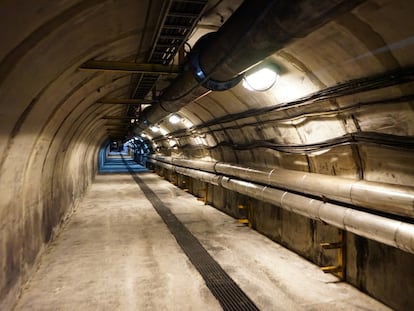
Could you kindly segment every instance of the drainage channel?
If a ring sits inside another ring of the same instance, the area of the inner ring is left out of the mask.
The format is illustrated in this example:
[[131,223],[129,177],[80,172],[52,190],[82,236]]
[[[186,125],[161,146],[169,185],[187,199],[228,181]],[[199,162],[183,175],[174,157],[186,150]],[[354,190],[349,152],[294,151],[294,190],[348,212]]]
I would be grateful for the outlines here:
[[245,294],[235,282],[223,269],[207,251],[198,240],[180,221],[149,187],[145,183],[136,173],[130,170],[130,174],[143,192],[147,199],[150,201],[154,208],[166,224],[169,230],[174,236],[177,242],[194,266],[203,278],[207,286],[211,292],[219,302],[224,310],[238,310],[242,311],[255,310],[259,310],[252,300]]

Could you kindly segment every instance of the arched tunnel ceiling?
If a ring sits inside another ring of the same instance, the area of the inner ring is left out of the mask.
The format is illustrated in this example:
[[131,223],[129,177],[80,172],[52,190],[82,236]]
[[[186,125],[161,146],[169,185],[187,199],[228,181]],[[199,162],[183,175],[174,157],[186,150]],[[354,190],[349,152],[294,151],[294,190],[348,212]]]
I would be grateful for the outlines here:
[[[409,15],[413,8],[411,1],[378,1],[364,1],[351,11],[338,17],[302,38],[298,38],[268,58],[280,68],[280,82],[267,93],[248,92],[240,84],[233,89],[223,92],[212,92],[190,103],[178,112],[188,120],[187,127],[194,125],[203,132],[199,137],[191,131],[177,139],[182,146],[202,144],[205,150],[192,153],[189,148],[179,151],[196,156],[206,156],[219,160],[286,165],[302,170],[320,170],[320,163],[314,163],[314,169],[309,163],[315,155],[280,153],[265,148],[263,153],[240,149],[237,156],[230,146],[253,144],[258,141],[270,141],[287,145],[314,144],[358,131],[383,133],[404,136],[412,136],[412,103],[408,101],[359,107],[350,113],[346,108],[352,104],[409,95],[412,88],[410,83],[380,88],[375,92],[357,92],[316,104],[294,107],[275,112],[277,122],[268,122],[269,115],[260,114],[205,128],[201,124],[229,115],[261,108],[285,104],[338,84],[387,72],[412,65],[412,36],[413,22]],[[99,104],[100,100],[107,98],[130,98],[136,76],[126,73],[78,70],[81,65],[91,59],[145,63],[153,46],[154,39],[166,13],[169,1],[92,1],[38,2],[34,5],[26,2],[2,2],[2,20],[4,33],[0,52],[3,58],[0,68],[2,101],[8,109],[3,109],[1,126],[2,140],[0,150],[3,166],[11,167],[6,160],[29,155],[46,140],[52,141],[63,135],[60,148],[65,150],[72,141],[84,140],[86,144],[99,144],[108,137],[127,139],[132,136],[129,119],[104,120],[104,116],[125,116],[126,105]],[[208,1],[199,21],[188,42],[191,46],[203,34],[218,29],[239,5],[242,1]],[[331,152],[342,154],[349,153],[345,158],[356,156],[352,148],[341,146]],[[359,164],[350,164],[356,160],[348,159],[350,167],[343,174],[351,176],[357,174]],[[172,126],[161,120],[166,132],[172,133],[186,127],[182,124]],[[173,75],[158,85],[157,94],[177,75]],[[375,146],[363,147],[365,153],[375,154]],[[323,117],[307,116],[322,111],[326,111]],[[335,115],[326,114],[336,109],[345,110]],[[17,17],[10,13],[18,7],[20,12]],[[293,163],[308,163],[304,167]],[[146,131],[147,136],[154,136],[150,131]],[[292,114],[296,119],[288,119]],[[396,154],[397,158],[407,158]]]
[[[89,136],[102,141],[108,134],[107,122],[100,118],[105,115],[122,115],[126,107],[96,104],[101,98],[109,97],[129,98],[131,74],[85,72],[78,69],[82,63],[90,59],[117,60],[143,62],[152,45],[164,3],[160,1],[141,1],[137,3],[129,1],[82,1],[62,4],[38,3],[36,8],[29,4],[23,12],[17,27],[10,13],[2,18],[5,29],[11,29],[5,35],[2,46],[2,100],[10,104],[1,127],[7,142],[0,147],[5,161],[16,134],[39,133],[52,139],[73,131],[73,139],[85,139]],[[366,1],[351,12],[345,14],[303,38],[299,38],[270,57],[282,70],[279,84],[267,93],[250,93],[240,86],[225,92],[213,92],[195,101],[182,109],[181,113],[196,125],[218,118],[247,110],[286,103],[331,86],[351,80],[365,77],[412,65],[411,29],[414,25],[408,14],[413,11],[410,1]],[[351,116],[326,117],[322,119],[308,120],[294,124],[279,124],[277,128],[267,125],[257,126],[264,121],[261,115],[251,117],[251,126],[241,129],[238,120],[225,126],[234,128],[210,131],[202,141],[209,147],[224,142],[247,144],[253,141],[273,139],[282,144],[310,144],[337,137],[356,130],[369,131],[399,135],[412,135],[412,105],[408,102],[400,102],[386,107],[362,108]],[[382,98],[387,94],[398,96],[410,94],[411,83],[385,89],[382,93],[359,93],[330,102],[331,107],[347,107],[349,103]],[[222,11],[213,13],[201,20],[199,31],[204,33],[220,26],[214,18],[228,15],[238,4],[228,3],[229,7],[222,5]],[[208,155],[221,159],[228,150],[221,150],[219,155],[212,151]],[[254,155],[247,155],[253,163],[258,160]],[[22,140],[20,144],[27,147],[23,135],[18,135]],[[9,2],[10,11],[18,2]],[[225,155],[232,161],[236,160],[234,155]],[[65,137],[65,144],[70,144],[69,138]],[[6,3],[2,12],[8,12]],[[287,116],[293,109],[284,112]],[[175,128],[166,128],[170,133]],[[195,32],[194,37],[200,36]]]
[[[302,35],[297,35],[281,48],[269,53],[267,61],[277,64],[280,76],[278,83],[267,92],[250,92],[240,84],[226,91],[200,93],[200,97],[184,103],[176,113],[183,119],[177,124],[169,124],[167,109],[160,108],[163,118],[152,115],[147,119],[162,128],[158,134],[136,125],[145,121],[143,113],[157,106],[171,83],[187,73],[189,67],[179,52],[178,45],[188,52],[202,35],[221,29],[241,5],[272,3],[292,5],[293,1],[191,0],[173,1],[151,0],[81,0],[49,1],[5,0],[0,2],[0,21],[2,28],[0,51],[0,164],[0,254],[8,254],[0,257],[0,301],[27,276],[42,248],[53,236],[62,220],[81,197],[96,174],[98,152],[104,142],[110,139],[126,141],[137,135],[144,135],[156,153],[178,157],[236,163],[251,167],[281,168],[400,185],[412,186],[414,173],[413,159],[414,107],[413,56],[414,2],[410,0],[349,0],[349,9]],[[160,63],[164,68],[177,68],[175,73],[162,75],[148,94],[138,96],[135,91],[144,74],[121,71],[86,70],[83,66],[92,60],[109,62],[116,68],[115,62],[145,64],[151,61],[155,41],[160,38],[162,24],[169,30],[162,35],[166,41]],[[125,104],[128,98],[152,105],[140,112],[137,104]],[[320,6],[320,0],[294,2],[308,8]],[[179,39],[171,38],[172,29],[180,30]],[[102,103],[119,98],[124,104]],[[168,23],[191,20],[183,26]],[[336,0],[325,2],[333,6],[344,1]],[[170,60],[163,59],[173,49],[174,55]],[[291,29],[283,29],[282,36],[289,35]],[[268,24],[269,31],[280,25]],[[262,37],[258,36],[255,41],[260,46]]]
[[[153,138],[161,153],[247,164],[251,166],[273,166],[305,171],[407,185],[412,185],[412,168],[401,163],[411,163],[412,155],[413,115],[411,71],[412,61],[412,23],[406,14],[413,11],[413,4],[408,1],[363,1],[360,5],[302,38],[298,38],[268,58],[280,67],[280,78],[278,84],[269,91],[262,93],[246,91],[240,84],[231,90],[223,92],[212,92],[191,102],[178,112],[195,126],[185,131],[185,124],[172,125],[165,119],[158,123],[164,131],[164,135],[155,134],[148,130],[144,133]],[[168,139],[177,140],[179,147],[171,150]]]

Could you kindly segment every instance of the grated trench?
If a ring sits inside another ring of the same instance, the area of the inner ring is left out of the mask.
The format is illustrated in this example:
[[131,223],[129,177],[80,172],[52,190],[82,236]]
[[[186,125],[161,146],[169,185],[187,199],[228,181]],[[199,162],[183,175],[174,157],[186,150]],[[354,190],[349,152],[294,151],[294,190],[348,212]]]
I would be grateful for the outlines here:
[[151,203],[156,211],[160,216],[176,239],[179,245],[203,278],[207,286],[211,292],[216,298],[225,311],[234,311],[238,310],[242,311],[255,310],[260,310],[254,303],[241,289],[235,282],[223,269],[207,251],[198,240],[180,221],[171,211],[145,183],[136,173],[130,171],[132,176],[146,197]]

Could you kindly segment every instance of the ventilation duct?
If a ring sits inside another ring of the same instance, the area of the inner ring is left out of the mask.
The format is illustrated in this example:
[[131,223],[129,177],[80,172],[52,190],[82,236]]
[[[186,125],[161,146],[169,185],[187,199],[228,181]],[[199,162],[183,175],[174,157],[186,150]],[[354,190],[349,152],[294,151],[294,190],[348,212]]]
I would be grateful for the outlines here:
[[191,71],[186,72],[179,76],[162,95],[159,103],[147,108],[140,117],[140,121],[136,130],[138,132],[160,121],[171,113],[176,112],[190,102],[208,92],[207,86],[209,81],[221,82],[232,81],[249,68],[261,61],[297,38],[303,37],[340,15],[351,10],[364,0],[300,0],[296,1],[286,0],[246,0],[238,9],[209,41],[200,48],[198,59],[199,66],[203,72],[203,78],[200,82]]

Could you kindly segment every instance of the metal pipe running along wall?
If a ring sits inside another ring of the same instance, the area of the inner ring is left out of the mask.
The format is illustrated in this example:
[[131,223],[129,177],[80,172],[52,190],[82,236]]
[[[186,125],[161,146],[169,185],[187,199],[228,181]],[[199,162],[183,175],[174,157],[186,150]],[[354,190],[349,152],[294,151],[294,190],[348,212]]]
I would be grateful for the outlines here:
[[[207,46],[202,49],[199,57],[200,65],[206,76],[206,82],[210,79],[215,81],[224,82],[232,79],[285,46],[297,38],[303,37],[339,16],[351,10],[365,0],[298,0],[294,1],[288,0],[246,0],[240,6],[217,32]],[[134,131],[137,134],[151,125],[160,121],[171,113],[176,112],[192,101],[208,92],[207,88],[203,86],[203,81],[199,82],[191,71],[186,71],[178,77],[162,95],[159,103],[145,109]]]
[[285,190],[298,192],[324,199],[325,200],[336,201],[390,214],[413,218],[414,220],[414,188],[412,187],[359,180],[354,180],[341,177],[283,169],[277,169],[261,170],[244,167],[221,162],[217,162],[158,156],[153,155],[152,157],[157,160],[174,165],[176,167],[185,167],[227,176],[239,178],[243,180],[251,181]]
[[311,219],[318,220],[336,227],[361,236],[402,250],[414,254],[414,225],[412,224],[357,210],[332,203],[328,203],[324,201],[285,191],[247,181],[194,169],[181,167],[151,158],[150,162],[165,168],[190,177],[201,180],[250,197],[265,202],[273,204],[284,209]]

